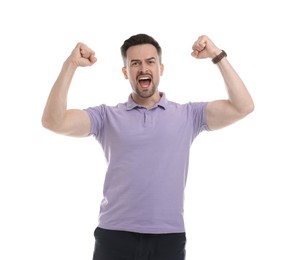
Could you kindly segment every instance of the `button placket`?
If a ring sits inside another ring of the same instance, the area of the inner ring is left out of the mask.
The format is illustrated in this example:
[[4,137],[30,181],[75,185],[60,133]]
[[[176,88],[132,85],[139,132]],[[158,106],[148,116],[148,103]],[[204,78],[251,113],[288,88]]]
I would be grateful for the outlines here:
[[151,126],[152,124],[152,118],[151,111],[149,110],[145,110],[144,113],[144,126]]

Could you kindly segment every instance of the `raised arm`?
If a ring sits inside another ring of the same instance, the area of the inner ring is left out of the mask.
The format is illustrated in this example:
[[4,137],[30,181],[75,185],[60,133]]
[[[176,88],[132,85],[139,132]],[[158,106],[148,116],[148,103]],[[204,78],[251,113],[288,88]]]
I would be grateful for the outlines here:
[[[219,129],[227,126],[243,118],[249,114],[254,110],[254,103],[245,85],[242,80],[231,65],[226,57],[224,57],[216,64],[221,72],[223,78],[227,89],[228,95],[228,99],[222,100],[216,100],[208,103],[206,111],[207,122],[209,129],[214,130]],[[209,58],[213,59],[223,51],[216,47],[212,41],[206,36],[200,36],[193,46],[192,56],[196,58]]]
[[79,137],[88,135],[90,130],[90,121],[86,111],[79,109],[67,109],[67,95],[74,73],[78,67],[92,66],[96,61],[94,52],[83,43],[78,43],[71,54],[63,64],[61,71],[52,88],[43,112],[42,121],[42,126],[54,132],[65,135]]

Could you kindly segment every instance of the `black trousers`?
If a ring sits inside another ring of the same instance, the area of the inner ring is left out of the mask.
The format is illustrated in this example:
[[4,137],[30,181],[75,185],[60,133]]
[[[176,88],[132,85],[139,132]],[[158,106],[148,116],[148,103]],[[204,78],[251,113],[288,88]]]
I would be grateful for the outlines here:
[[116,231],[104,229],[97,227],[94,233],[95,239],[95,245],[93,257],[93,260],[185,260],[186,233],[159,234],[146,234],[123,231]]

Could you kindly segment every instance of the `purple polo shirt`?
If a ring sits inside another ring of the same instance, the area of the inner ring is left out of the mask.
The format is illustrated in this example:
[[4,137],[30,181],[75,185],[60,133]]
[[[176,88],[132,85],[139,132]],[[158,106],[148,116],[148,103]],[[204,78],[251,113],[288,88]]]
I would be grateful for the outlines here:
[[188,170],[190,146],[198,134],[204,130],[208,130],[205,113],[206,102],[201,102],[178,104],[167,100],[163,92],[161,99],[153,108],[147,109],[135,103],[130,96],[126,103],[121,103],[115,106],[102,105],[86,109],[91,121],[91,133],[99,142],[103,148],[108,165],[103,190],[103,199],[101,203],[99,217],[99,227],[112,230],[120,230],[144,233],[172,233],[185,232],[183,213],[184,199],[184,192]]

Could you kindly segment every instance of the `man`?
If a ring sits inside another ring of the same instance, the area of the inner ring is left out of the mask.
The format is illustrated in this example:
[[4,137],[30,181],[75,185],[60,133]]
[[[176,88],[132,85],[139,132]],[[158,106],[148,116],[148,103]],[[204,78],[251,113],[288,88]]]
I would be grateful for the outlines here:
[[165,94],[159,91],[158,87],[164,68],[162,61],[162,49],[155,39],[145,34],[137,34],[124,41],[121,50],[124,66],[122,70],[125,78],[129,80],[132,90],[127,102],[112,106],[101,105],[84,109],[67,109],[67,95],[72,78],[78,67],[91,66],[96,62],[95,53],[83,43],[78,43],[65,62],[48,98],[42,119],[43,126],[57,133],[70,136],[83,137],[93,135],[102,146],[108,164],[99,216],[99,224],[95,231],[95,243],[94,260],[140,259],[167,260],[185,260],[185,227],[183,217],[184,191],[187,177],[190,146],[198,134],[204,130],[216,130],[227,126],[245,117],[254,110],[254,104],[250,95],[243,82],[228,61],[226,53],[220,49],[206,36],[200,36],[192,46],[192,56],[199,59],[210,58],[219,69],[227,87],[228,99],[209,102],[192,102],[180,104],[167,100]]

